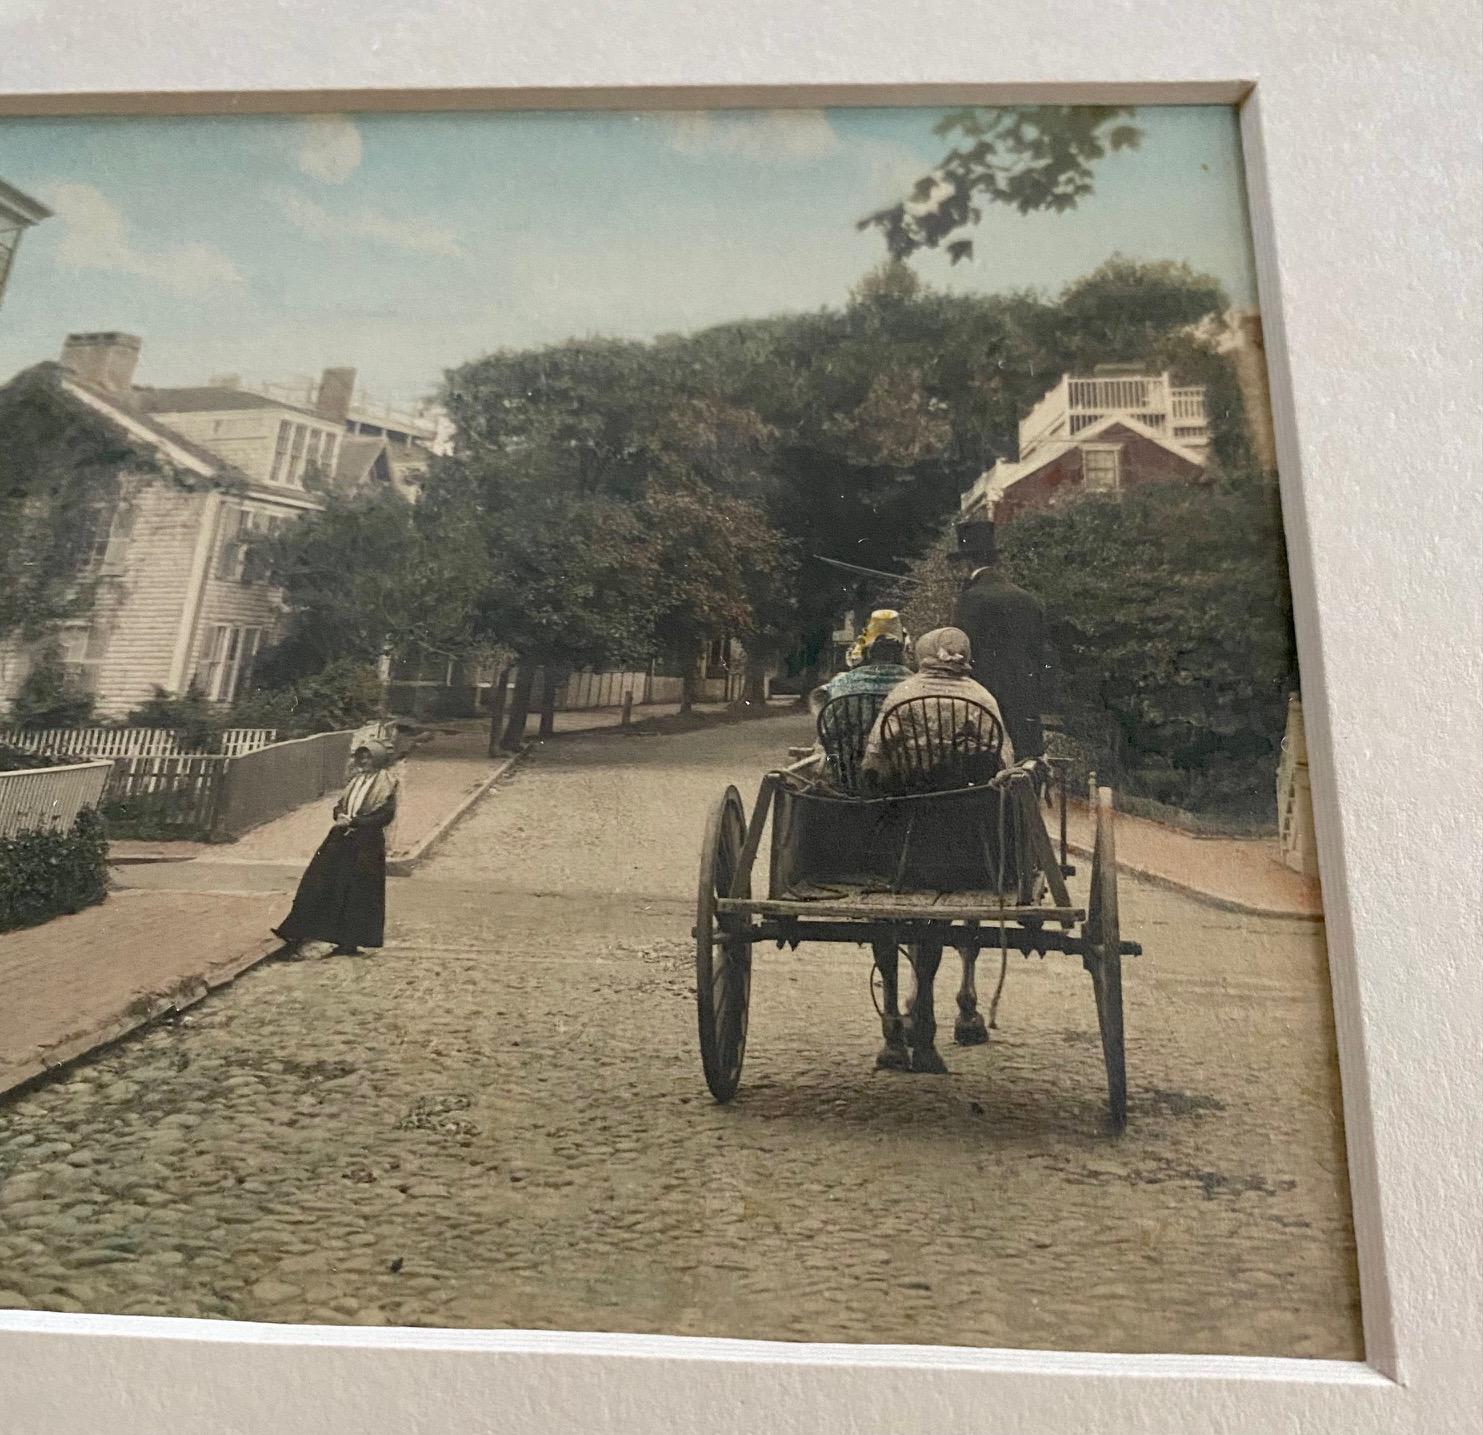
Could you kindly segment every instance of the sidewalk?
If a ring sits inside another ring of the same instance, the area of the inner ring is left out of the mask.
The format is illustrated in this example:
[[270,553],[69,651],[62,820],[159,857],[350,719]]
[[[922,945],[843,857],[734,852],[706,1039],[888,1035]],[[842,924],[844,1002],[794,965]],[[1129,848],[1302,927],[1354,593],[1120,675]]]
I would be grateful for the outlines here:
[[[1119,813],[1116,819],[1117,865],[1158,885],[1184,892],[1217,907],[1252,915],[1321,921],[1323,916],[1320,885],[1281,864],[1275,839],[1203,838],[1145,819]],[[1068,803],[1068,846],[1079,858],[1089,860],[1094,839],[1094,820],[1086,803]],[[1053,839],[1058,837],[1058,807],[1045,813]]]
[[[99,907],[0,937],[0,1094],[121,1037],[163,1015],[186,1008],[279,949],[270,926],[283,915],[285,897],[280,883],[269,881],[261,891],[246,890],[260,879],[244,880],[243,870],[256,866],[301,870],[326,833],[332,798],[303,806],[229,844],[118,841],[110,849],[114,865],[189,863],[197,873],[216,872],[207,890],[188,890],[188,881],[161,891],[136,887],[116,890]],[[391,836],[389,873],[408,872],[518,758],[489,759],[487,725],[470,722],[436,731],[432,740],[414,750],[405,763],[399,814]],[[616,709],[558,715],[558,734],[620,726]],[[673,714],[676,704],[637,710],[645,717]]]
[[112,894],[102,905],[0,938],[0,1093],[114,1040],[168,1012],[182,1010],[270,954],[279,945],[268,935],[271,922],[281,916],[282,898],[278,893],[125,892]]
[[[181,1010],[272,954],[280,945],[269,930],[283,916],[285,895],[271,882],[264,891],[249,891],[240,870],[257,865],[301,870],[327,832],[332,798],[310,803],[255,830],[234,844],[117,842],[111,856],[116,864],[187,862],[196,872],[217,871],[208,891],[116,889],[100,907],[0,937],[0,1093],[116,1039],[168,1012]],[[409,757],[388,870],[409,870],[514,760],[487,757],[487,732],[442,733]]]

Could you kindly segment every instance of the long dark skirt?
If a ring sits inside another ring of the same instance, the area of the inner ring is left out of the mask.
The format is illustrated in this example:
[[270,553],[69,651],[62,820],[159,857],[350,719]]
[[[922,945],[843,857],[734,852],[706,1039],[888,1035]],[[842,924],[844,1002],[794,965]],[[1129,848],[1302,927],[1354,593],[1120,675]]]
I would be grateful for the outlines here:
[[322,941],[345,947],[381,947],[384,939],[386,856],[385,831],[381,826],[341,831],[333,828],[318,849],[303,875],[289,917],[273,931],[287,942]]

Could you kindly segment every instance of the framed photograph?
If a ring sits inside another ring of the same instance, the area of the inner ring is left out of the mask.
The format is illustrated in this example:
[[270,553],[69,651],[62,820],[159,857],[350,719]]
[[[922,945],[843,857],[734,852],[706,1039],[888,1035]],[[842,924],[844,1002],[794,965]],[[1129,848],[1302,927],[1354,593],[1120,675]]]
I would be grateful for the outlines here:
[[[154,2],[123,21],[37,0],[0,7],[0,714],[0,1403],[26,1432],[532,1431],[1463,1431],[1479,1409],[1476,961],[1478,551],[1477,378],[1479,165],[1457,142],[1459,95],[1477,95],[1476,11],[1234,4],[1202,17],[1071,7],[855,6],[847,22],[765,2],[699,18],[669,1],[621,16],[576,3],[451,16],[430,6],[215,7],[187,32]],[[1464,456],[1400,472],[1446,432]]]

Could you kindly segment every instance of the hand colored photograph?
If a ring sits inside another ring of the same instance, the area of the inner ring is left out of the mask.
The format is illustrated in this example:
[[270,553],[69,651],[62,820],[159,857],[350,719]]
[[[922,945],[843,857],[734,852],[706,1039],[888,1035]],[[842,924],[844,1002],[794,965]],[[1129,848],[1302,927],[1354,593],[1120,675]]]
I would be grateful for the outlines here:
[[1337,1054],[1266,354],[1234,107],[1006,107],[454,112],[0,120],[0,1123],[0,1308],[332,1325],[636,1332],[769,1340],[1363,1358]]

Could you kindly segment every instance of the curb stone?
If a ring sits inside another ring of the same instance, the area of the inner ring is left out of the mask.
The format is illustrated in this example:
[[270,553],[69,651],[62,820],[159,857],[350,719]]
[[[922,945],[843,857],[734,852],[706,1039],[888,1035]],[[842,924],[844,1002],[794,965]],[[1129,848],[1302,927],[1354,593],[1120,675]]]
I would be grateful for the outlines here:
[[490,775],[479,783],[417,846],[404,853],[388,858],[386,870],[388,877],[409,877],[416,868],[491,788],[514,769],[530,750],[528,745],[498,764]]
[[178,980],[164,990],[137,995],[122,1011],[81,1033],[72,1033],[50,1044],[35,1048],[29,1057],[0,1071],[0,1101],[17,1090],[119,1040],[165,1016],[188,1010],[214,991],[234,981],[240,975],[276,954],[283,944],[265,938],[244,951],[222,961],[203,972],[193,973]]

